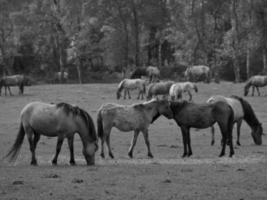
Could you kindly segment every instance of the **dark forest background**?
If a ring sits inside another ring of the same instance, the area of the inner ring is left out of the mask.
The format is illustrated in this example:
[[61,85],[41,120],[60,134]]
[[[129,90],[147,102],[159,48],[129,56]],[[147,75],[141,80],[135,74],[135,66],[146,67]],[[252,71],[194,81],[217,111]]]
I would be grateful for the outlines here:
[[179,78],[187,66],[203,64],[211,68],[213,76],[237,82],[243,81],[255,74],[267,74],[267,0],[261,0],[44,0],[0,0],[0,75],[23,73],[31,76],[39,81],[50,82],[56,72],[68,71],[70,79],[74,82],[107,81],[114,81],[121,78],[137,67],[152,65],[159,67],[164,78]]

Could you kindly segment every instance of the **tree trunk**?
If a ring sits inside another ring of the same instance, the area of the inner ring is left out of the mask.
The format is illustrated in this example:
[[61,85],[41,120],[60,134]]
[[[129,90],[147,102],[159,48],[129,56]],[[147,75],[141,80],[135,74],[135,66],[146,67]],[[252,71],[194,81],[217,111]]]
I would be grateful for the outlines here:
[[267,72],[267,64],[266,55],[266,51],[267,50],[263,49],[262,60],[263,58],[263,72],[266,76]]
[[[246,60],[246,67],[247,79],[249,79],[251,75],[250,72],[250,49],[249,45],[247,45]],[[249,41],[248,42],[249,44]]]
[[82,84],[82,75],[81,70],[82,62],[80,58],[78,58],[78,62],[77,62],[76,66],[78,77],[79,84]]
[[139,42],[140,44],[139,39],[139,22],[137,12],[136,5],[134,1],[136,0],[133,0],[131,1],[132,5],[132,9],[134,25],[135,33],[135,65],[138,67],[140,64],[140,51]]

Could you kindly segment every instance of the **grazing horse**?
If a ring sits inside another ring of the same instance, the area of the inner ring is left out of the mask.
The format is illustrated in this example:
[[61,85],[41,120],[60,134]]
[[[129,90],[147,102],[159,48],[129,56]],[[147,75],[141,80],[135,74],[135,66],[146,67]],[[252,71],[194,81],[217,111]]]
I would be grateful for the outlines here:
[[208,84],[210,81],[210,71],[209,67],[202,65],[199,65],[195,66],[187,67],[186,72],[185,70],[184,74],[188,81],[190,81],[195,82],[200,81],[202,80],[207,82]]
[[122,90],[124,90],[124,99],[126,98],[126,94],[128,94],[128,98],[131,99],[130,92],[128,91],[138,89],[139,91],[139,93],[137,99],[139,99],[141,95],[141,99],[143,99],[144,95],[146,92],[146,81],[142,79],[124,79],[119,83],[118,88],[116,93],[117,97],[117,99],[120,99]]
[[133,71],[130,77],[131,79],[142,78],[140,77],[145,76],[149,78],[149,83],[158,81],[160,77],[160,72],[158,68],[156,67],[150,66],[146,68],[144,67],[138,68]]
[[58,137],[56,151],[56,153],[52,161],[52,164],[56,165],[58,156],[61,149],[62,144],[65,137],[68,139],[68,143],[70,151],[70,164],[73,165],[75,164],[73,146],[74,134],[77,133],[79,134],[82,141],[83,147],[83,154],[85,158],[88,165],[93,165],[95,162],[95,153],[98,147],[97,142],[97,137],[94,124],[92,119],[88,113],[79,107],[75,106],[65,103],[53,104],[49,104],[41,102],[31,102],[22,109],[20,117],[21,121],[19,131],[16,139],[14,144],[11,149],[5,157],[10,157],[10,161],[15,160],[18,154],[22,144],[25,134],[27,135],[29,141],[30,149],[32,155],[31,164],[33,165],[37,165],[37,161],[35,155],[35,151],[36,147],[41,135],[44,135],[50,137]]
[[233,111],[231,107],[227,103],[223,102],[217,102],[210,104],[207,103],[203,104],[197,104],[192,102],[184,101],[179,101],[175,102],[171,102],[170,106],[173,112],[174,119],[179,127],[180,126],[183,138],[184,152],[182,157],[188,156],[188,157],[192,155],[190,133],[190,127],[201,129],[207,128],[211,126],[217,122],[220,128],[222,136],[222,148],[221,152],[219,156],[224,156],[225,154],[226,141],[229,141],[230,151],[229,155],[231,158],[234,152],[232,141],[233,117]]
[[[226,97],[218,95],[210,97],[207,101],[207,103],[211,103],[221,101],[225,102],[230,105],[233,110],[234,114],[234,121],[237,125],[237,139],[236,144],[240,146],[240,129],[242,122],[243,118],[244,119],[251,129],[251,135],[253,139],[255,144],[260,145],[262,144],[262,139],[263,129],[261,124],[257,118],[254,111],[253,110],[251,105],[244,99],[240,97],[236,96]],[[212,138],[211,145],[213,145],[215,141],[214,134],[214,128],[212,125]]]
[[101,140],[101,157],[105,158],[104,157],[104,142],[106,142],[108,148],[109,156],[112,158],[114,158],[110,145],[110,134],[112,127],[115,127],[121,131],[125,132],[134,131],[134,136],[132,140],[130,148],[127,155],[131,158],[133,157],[133,150],[137,140],[140,130],[143,134],[148,151],[148,157],[153,157],[150,148],[150,144],[148,136],[148,131],[149,125],[155,121],[160,115],[163,115],[169,119],[173,117],[172,112],[170,108],[169,102],[165,100],[158,101],[153,99],[153,100],[139,104],[128,105],[128,106],[111,103],[105,104],[99,108],[97,116],[98,136]]
[[5,76],[0,79],[0,96],[1,94],[2,87],[5,87],[5,95],[7,95],[7,88],[8,90],[10,95],[12,95],[10,88],[10,86],[18,86],[19,88],[19,94],[23,94],[24,90],[24,86],[27,85],[31,85],[31,82],[29,78],[24,75],[17,74],[15,75],[9,76]]
[[176,83],[172,85],[169,91],[169,93],[171,100],[180,99],[182,98],[182,93],[187,92],[189,96],[189,101],[193,100],[192,99],[192,96],[191,91],[194,90],[196,91],[194,92],[198,92],[198,90],[197,85],[191,82],[178,82],[180,83]]
[[147,100],[151,99],[151,98],[156,96],[159,95],[165,95],[163,96],[169,95],[169,91],[173,83],[175,82],[171,81],[165,81],[167,82],[162,82],[152,83],[148,86],[147,93]]
[[254,96],[254,91],[256,87],[258,94],[259,97],[260,95],[259,87],[263,87],[267,85],[267,76],[257,75],[256,76],[252,76],[247,82],[245,85],[244,90],[244,96],[247,96],[249,91],[249,89],[252,85],[252,96]]

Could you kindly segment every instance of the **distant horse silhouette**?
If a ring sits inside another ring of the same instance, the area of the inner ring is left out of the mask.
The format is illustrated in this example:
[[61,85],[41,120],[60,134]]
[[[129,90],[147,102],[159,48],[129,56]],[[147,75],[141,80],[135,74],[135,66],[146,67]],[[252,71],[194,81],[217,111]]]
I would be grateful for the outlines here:
[[[233,110],[234,114],[234,121],[237,125],[237,142],[236,140],[237,145],[240,145],[240,129],[242,122],[243,118],[251,128],[251,135],[253,139],[255,144],[260,145],[262,144],[262,139],[263,129],[261,124],[257,118],[254,111],[253,110],[251,105],[244,99],[240,97],[236,96],[226,97],[218,95],[210,97],[206,102],[211,103],[221,101],[225,102],[229,104]],[[213,125],[212,127],[212,138],[211,145],[213,145],[215,141],[214,134],[215,131]]]
[[158,68],[153,66],[148,66],[147,68],[143,67],[135,69],[132,73],[130,77],[131,79],[142,78],[140,77],[145,76],[149,78],[149,83],[158,81],[160,77],[160,72]]
[[0,94],[1,96],[1,91],[3,86],[5,89],[5,95],[7,95],[7,88],[8,90],[10,95],[12,95],[10,88],[10,86],[18,86],[19,88],[19,94],[23,94],[24,92],[24,86],[28,86],[31,85],[31,81],[30,80],[27,76],[19,74],[15,74],[17,75],[5,76],[0,79]]
[[173,118],[172,112],[168,101],[164,100],[159,101],[155,100],[151,100],[140,104],[135,104],[127,106],[112,103],[104,104],[99,108],[97,116],[98,136],[101,140],[101,155],[104,159],[104,142],[106,142],[108,148],[109,156],[112,158],[114,158],[113,154],[111,150],[110,141],[110,134],[112,127],[115,127],[121,131],[125,132],[134,131],[134,135],[128,154],[131,159],[133,156],[133,150],[137,140],[140,130],[143,134],[148,151],[148,156],[153,158],[150,148],[150,144],[148,136],[148,129],[149,125],[155,121],[161,114],[168,118]]
[[151,99],[152,97],[156,97],[157,95],[161,95],[165,96],[169,95],[169,91],[173,83],[175,82],[171,81],[165,81],[167,82],[162,82],[152,83],[148,85],[147,94],[147,100]]
[[209,67],[202,65],[199,65],[195,66],[187,67],[186,71],[184,72],[185,78],[186,76],[187,81],[195,82],[203,80],[204,81],[208,83],[210,82],[210,71]]
[[182,94],[186,92],[188,93],[189,97],[189,101],[193,100],[192,99],[192,96],[191,91],[194,90],[196,92],[198,92],[198,89],[196,84],[189,82],[181,82],[177,83],[174,83],[171,87],[169,91],[169,93],[171,100],[182,99]]
[[142,79],[124,79],[119,83],[118,88],[116,93],[117,97],[117,99],[120,99],[122,90],[124,90],[124,99],[125,99],[127,94],[128,94],[128,98],[131,99],[130,92],[128,91],[138,89],[139,91],[139,93],[137,99],[139,99],[141,95],[141,99],[143,99],[143,97],[146,92],[146,81]]
[[188,157],[192,155],[190,133],[190,128],[196,128],[200,129],[207,128],[211,126],[217,122],[220,128],[222,136],[222,147],[220,157],[225,155],[226,142],[229,141],[230,151],[230,158],[234,153],[232,141],[233,117],[233,111],[231,107],[227,103],[223,102],[217,102],[210,104],[207,103],[203,104],[197,104],[192,102],[184,101],[178,101],[176,102],[171,102],[170,106],[173,112],[174,118],[178,126],[180,126],[183,138],[184,152],[182,157],[188,156]]
[[244,89],[244,96],[247,96],[249,91],[249,89],[252,85],[252,96],[254,96],[254,91],[256,87],[258,94],[259,97],[260,95],[259,87],[263,87],[267,85],[267,76],[257,75],[256,76],[252,76],[246,83]]
[[[61,79],[61,72],[56,72],[55,75],[54,79],[55,83],[60,83]],[[69,77],[69,76],[68,72],[63,71],[65,72],[63,72],[62,82],[65,83],[66,83]]]
[[83,147],[83,154],[85,158],[88,165],[93,165],[95,162],[95,153],[98,147],[97,144],[97,137],[94,124],[92,119],[88,113],[79,107],[75,106],[65,103],[53,104],[49,104],[41,102],[31,102],[22,109],[20,117],[21,121],[20,126],[17,137],[14,144],[11,149],[5,157],[10,157],[10,161],[14,161],[16,159],[24,139],[25,134],[27,135],[29,142],[31,154],[32,154],[31,165],[37,165],[37,161],[35,155],[35,151],[36,147],[41,135],[52,137],[58,137],[56,151],[56,153],[52,161],[52,164],[56,165],[58,156],[61,149],[62,144],[65,137],[68,138],[68,143],[70,151],[70,164],[73,165],[75,164],[73,146],[74,134],[77,133],[80,135],[82,141]]

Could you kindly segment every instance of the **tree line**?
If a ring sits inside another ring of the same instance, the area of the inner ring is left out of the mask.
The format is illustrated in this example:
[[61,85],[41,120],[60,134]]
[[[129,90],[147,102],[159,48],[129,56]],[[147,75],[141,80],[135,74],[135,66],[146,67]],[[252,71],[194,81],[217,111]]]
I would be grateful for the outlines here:
[[124,72],[141,66],[154,65],[159,67],[168,77],[174,74],[178,75],[188,66],[202,64],[210,67],[214,78],[219,77],[239,82],[248,78],[252,75],[262,73],[267,73],[267,2],[262,0],[129,0],[0,0],[0,66],[1,74],[25,73],[44,78],[48,78],[55,72],[69,71],[75,81],[86,82],[86,77],[95,74],[96,78],[101,78],[101,73]]

